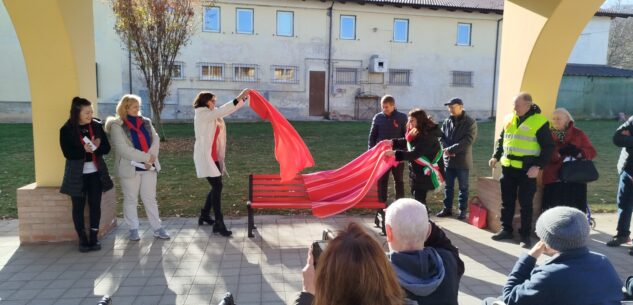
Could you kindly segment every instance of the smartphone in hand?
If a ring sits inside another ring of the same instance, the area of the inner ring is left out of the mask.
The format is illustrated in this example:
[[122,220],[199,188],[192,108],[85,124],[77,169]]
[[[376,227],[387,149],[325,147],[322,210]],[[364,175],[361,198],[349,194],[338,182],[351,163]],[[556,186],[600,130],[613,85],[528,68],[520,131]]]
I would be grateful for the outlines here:
[[314,241],[312,244],[312,253],[314,265],[315,269],[318,261],[320,256],[327,246],[327,241],[323,240],[317,240],[319,241]]

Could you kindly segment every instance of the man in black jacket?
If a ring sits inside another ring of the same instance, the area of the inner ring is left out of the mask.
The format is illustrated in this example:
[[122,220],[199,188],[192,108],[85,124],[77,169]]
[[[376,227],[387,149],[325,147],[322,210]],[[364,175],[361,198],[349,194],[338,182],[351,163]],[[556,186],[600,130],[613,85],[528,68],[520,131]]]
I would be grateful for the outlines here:
[[407,298],[423,305],[441,304],[458,305],[459,282],[464,272],[464,263],[459,257],[458,249],[453,245],[442,230],[428,219],[428,215],[425,205],[413,199],[404,198],[396,201],[389,206],[386,211],[386,224],[387,240],[390,251],[389,258],[396,273],[401,286],[405,291]]
[[[605,244],[610,247],[615,247],[631,241],[630,237],[630,226],[633,209],[633,120],[633,116],[617,129],[613,137],[613,143],[617,146],[622,148],[618,162],[617,167],[619,175],[619,184],[617,197],[618,215],[617,234]],[[631,249],[628,254],[633,255],[633,249]]]
[[469,184],[469,169],[473,166],[472,155],[472,147],[477,135],[477,125],[474,119],[467,115],[463,108],[463,101],[459,98],[454,98],[444,105],[448,107],[450,117],[444,120],[442,127],[442,136],[440,139],[443,149],[444,155],[445,172],[444,207],[436,216],[441,217],[451,216],[453,203],[455,178],[457,178],[459,185],[458,207],[459,211],[457,218],[461,220],[465,219],[467,211],[467,207]]
[[[397,138],[404,138],[406,130],[406,124],[408,119],[406,114],[397,111],[394,97],[390,95],[384,95],[381,101],[382,112],[376,114],[373,119],[368,141],[368,149],[372,148],[379,142],[383,140],[389,140]],[[404,197],[404,184],[403,179],[404,167],[404,163],[400,163],[397,167],[393,167],[382,176],[378,181],[378,192],[380,201],[387,203],[388,192],[389,172],[393,175],[395,185],[396,199]],[[384,220],[382,226],[379,222],[378,215],[383,213],[379,211],[375,219],[376,226],[381,226],[384,235]]]

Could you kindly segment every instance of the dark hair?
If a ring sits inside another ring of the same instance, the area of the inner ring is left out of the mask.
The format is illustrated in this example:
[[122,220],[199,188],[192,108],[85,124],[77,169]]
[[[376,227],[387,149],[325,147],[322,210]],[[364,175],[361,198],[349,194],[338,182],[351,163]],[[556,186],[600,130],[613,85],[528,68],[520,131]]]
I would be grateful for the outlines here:
[[216,95],[211,92],[205,91],[201,91],[196,97],[193,102],[193,106],[194,108],[207,107],[209,101],[213,99]]
[[410,110],[408,114],[410,118],[411,117],[415,118],[417,122],[417,126],[416,127],[418,131],[420,134],[424,135],[428,134],[428,131],[436,127],[437,125],[426,113],[424,110],[417,108],[413,108],[415,109]]
[[83,107],[90,106],[93,104],[88,100],[84,98],[78,97],[74,97],[72,100],[70,111],[70,116],[68,120],[68,122],[74,126],[75,127],[79,125],[79,116],[81,111]]

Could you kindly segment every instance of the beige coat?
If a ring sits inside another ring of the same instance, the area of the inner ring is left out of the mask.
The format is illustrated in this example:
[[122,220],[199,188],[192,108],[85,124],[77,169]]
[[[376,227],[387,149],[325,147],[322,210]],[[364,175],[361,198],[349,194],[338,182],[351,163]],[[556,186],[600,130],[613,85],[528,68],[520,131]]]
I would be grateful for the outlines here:
[[131,140],[129,130],[120,118],[108,118],[106,125],[106,131],[109,135],[111,145],[115,150],[115,158],[114,163],[115,173],[118,177],[129,178],[133,177],[136,173],[135,167],[131,165],[131,161],[142,162],[148,162],[151,155],[156,156],[155,167],[158,172],[161,168],[158,158],[160,143],[160,139],[149,118],[142,117],[144,126],[150,133],[152,138],[151,141],[152,143],[148,152],[146,153],[135,148]]
[[[231,114],[244,105],[244,101],[240,101],[235,106],[232,101],[218,108],[212,109],[201,107],[195,109],[194,122],[195,137],[194,154],[193,156],[197,175],[198,178],[213,177],[218,177],[227,171],[224,163],[226,147],[226,129],[223,118]],[[220,163],[221,169],[218,169],[211,157],[212,140],[216,132],[216,125],[221,125],[221,130],[216,140],[218,162]]]

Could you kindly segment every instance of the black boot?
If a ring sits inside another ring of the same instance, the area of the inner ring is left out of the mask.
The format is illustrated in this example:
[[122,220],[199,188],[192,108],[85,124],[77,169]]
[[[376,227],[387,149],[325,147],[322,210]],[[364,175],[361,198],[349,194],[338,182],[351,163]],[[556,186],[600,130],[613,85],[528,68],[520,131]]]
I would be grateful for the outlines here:
[[90,241],[89,243],[91,252],[92,251],[97,251],[101,250],[101,245],[99,241],[98,240],[98,234],[99,230],[97,229],[91,229],[90,232]]
[[81,231],[83,232],[78,232],[78,237],[79,243],[78,248],[79,252],[85,253],[86,252],[90,251],[90,245],[85,232]]
[[206,213],[204,209],[201,209],[201,213],[198,220],[198,225],[203,225],[205,221],[208,225],[212,225],[216,222],[210,217],[208,210]]
[[217,221],[215,223],[213,227],[213,233],[217,233],[225,237],[228,237],[232,235],[232,231],[228,230],[225,225],[223,219],[223,218],[218,219],[216,218]]

